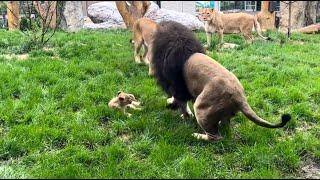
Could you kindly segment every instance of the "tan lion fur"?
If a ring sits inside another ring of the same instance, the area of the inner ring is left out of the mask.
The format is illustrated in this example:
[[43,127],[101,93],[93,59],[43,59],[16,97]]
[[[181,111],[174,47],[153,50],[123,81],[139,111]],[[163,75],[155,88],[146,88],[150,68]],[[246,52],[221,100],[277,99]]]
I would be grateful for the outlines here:
[[257,20],[257,16],[248,14],[246,13],[232,13],[224,14],[208,8],[204,8],[199,11],[199,19],[203,21],[205,21],[205,29],[207,37],[207,46],[210,47],[211,43],[212,33],[218,32],[219,42],[221,46],[223,42],[223,35],[226,34],[237,34],[242,33],[244,37],[247,42],[252,42],[253,38],[252,37],[252,33],[253,27],[255,28],[258,34],[262,39],[266,40],[267,38],[262,36],[261,34],[261,30],[259,22]]
[[145,64],[149,65],[149,76],[153,74],[153,70],[149,64],[150,64],[151,59],[150,54],[152,48],[151,46],[153,38],[153,34],[156,30],[157,26],[157,23],[147,18],[140,18],[134,23],[133,28],[133,33],[134,53],[134,58],[136,63],[141,63],[141,58],[139,54],[140,51],[143,44],[144,49],[144,53],[143,58]]

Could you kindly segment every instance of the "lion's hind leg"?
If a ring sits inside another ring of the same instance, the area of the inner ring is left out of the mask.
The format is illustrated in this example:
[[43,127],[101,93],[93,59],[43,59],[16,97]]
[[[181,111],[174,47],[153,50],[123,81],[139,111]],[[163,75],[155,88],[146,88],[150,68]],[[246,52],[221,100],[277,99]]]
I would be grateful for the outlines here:
[[214,102],[209,104],[208,103],[208,98],[206,101],[202,101],[206,99],[205,98],[204,93],[201,93],[197,98],[194,104],[194,109],[196,118],[199,125],[204,131],[205,132],[204,134],[194,133],[192,134],[195,138],[204,140],[209,141],[218,141],[222,139],[222,136],[220,136],[218,130],[220,118],[221,117],[219,112],[215,106],[214,107]]
[[139,54],[140,51],[143,43],[143,40],[141,35],[137,35],[137,32],[134,36],[134,58],[136,63],[141,63],[141,58]]
[[149,60],[150,61],[148,56],[148,52],[149,50],[147,45],[143,44],[144,50],[143,59],[145,64],[149,65],[150,64]]

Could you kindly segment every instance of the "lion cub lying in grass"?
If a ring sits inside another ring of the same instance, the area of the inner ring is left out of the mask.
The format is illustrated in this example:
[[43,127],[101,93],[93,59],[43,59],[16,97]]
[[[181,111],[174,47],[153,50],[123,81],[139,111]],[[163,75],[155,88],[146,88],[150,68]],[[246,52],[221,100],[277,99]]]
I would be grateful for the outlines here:
[[118,91],[117,96],[110,100],[108,104],[109,107],[115,109],[119,109],[125,114],[130,117],[131,117],[132,114],[126,112],[126,109],[129,108],[136,110],[141,110],[141,108],[137,106],[140,106],[140,102],[135,99],[134,95],[130,94],[120,91]]

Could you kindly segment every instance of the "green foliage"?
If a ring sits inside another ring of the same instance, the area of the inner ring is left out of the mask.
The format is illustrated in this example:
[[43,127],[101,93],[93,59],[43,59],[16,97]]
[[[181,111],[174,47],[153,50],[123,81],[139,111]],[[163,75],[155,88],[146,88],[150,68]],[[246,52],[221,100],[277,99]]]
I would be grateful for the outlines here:
[[[291,113],[293,119],[284,129],[268,129],[259,127],[251,122],[240,113],[232,120],[228,133],[220,132],[226,137],[222,142],[211,143],[195,140],[190,134],[201,131],[195,120],[181,120],[178,113],[165,108],[167,97],[152,77],[148,77],[148,67],[134,63],[132,46],[129,42],[132,33],[125,31],[84,31],[68,34],[59,31],[49,43],[50,50],[38,49],[30,51],[28,60],[10,60],[0,55],[0,161],[0,178],[291,178],[302,177],[300,169],[306,158],[319,163],[320,155],[320,128],[319,124],[320,114],[320,61],[319,57],[320,43],[320,35],[292,34],[292,38],[280,47],[278,33],[268,32],[273,41],[256,40],[252,45],[246,45],[242,36],[226,35],[225,42],[241,44],[241,48],[210,52],[209,55],[235,74],[243,85],[250,104],[258,115],[271,122],[278,122],[282,113]],[[109,109],[107,103],[119,90],[133,93],[142,103],[144,109],[140,112],[132,112],[133,116],[129,118],[120,112]],[[0,54],[17,53],[25,41],[20,41],[23,36],[20,32],[0,31]],[[197,37],[205,45],[205,33],[197,32]]]

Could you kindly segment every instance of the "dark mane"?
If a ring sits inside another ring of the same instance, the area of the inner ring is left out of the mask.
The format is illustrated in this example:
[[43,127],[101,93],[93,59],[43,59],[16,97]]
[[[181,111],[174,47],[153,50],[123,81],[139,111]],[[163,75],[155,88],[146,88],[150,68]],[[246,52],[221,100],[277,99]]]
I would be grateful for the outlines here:
[[157,30],[154,35],[154,40],[152,46],[152,60],[154,65],[155,75],[158,83],[164,90],[168,95],[173,96],[179,100],[186,101],[191,99],[192,97],[188,90],[185,81],[184,74],[184,65],[190,56],[195,53],[204,53],[203,45],[197,40],[192,31],[185,26],[179,23],[172,21],[164,21],[160,22]]

